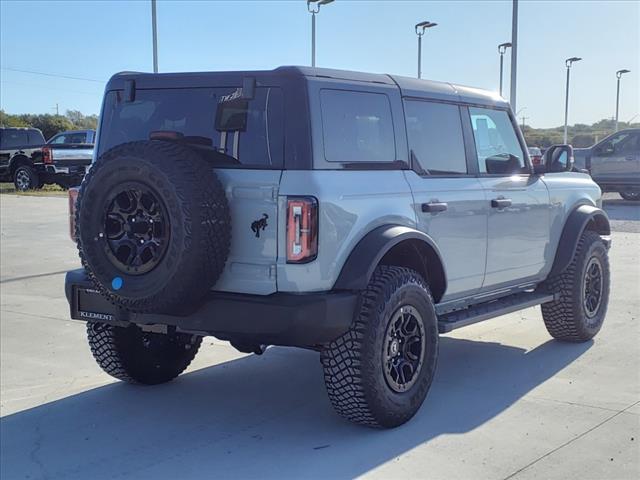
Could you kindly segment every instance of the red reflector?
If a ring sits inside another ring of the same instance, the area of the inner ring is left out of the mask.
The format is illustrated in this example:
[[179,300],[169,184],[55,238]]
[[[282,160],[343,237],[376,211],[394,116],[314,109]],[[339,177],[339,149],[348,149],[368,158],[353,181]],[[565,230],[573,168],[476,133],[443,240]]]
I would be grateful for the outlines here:
[[53,163],[52,152],[50,147],[46,146],[42,148],[43,162],[45,164],[51,164]]
[[77,199],[80,188],[74,187],[68,189],[69,223],[69,231],[71,239],[75,242],[76,241],[75,222],[75,216],[77,203]]
[[288,197],[287,202],[287,263],[307,263],[316,259],[318,246],[317,242],[318,226],[318,207],[317,200],[312,197]]

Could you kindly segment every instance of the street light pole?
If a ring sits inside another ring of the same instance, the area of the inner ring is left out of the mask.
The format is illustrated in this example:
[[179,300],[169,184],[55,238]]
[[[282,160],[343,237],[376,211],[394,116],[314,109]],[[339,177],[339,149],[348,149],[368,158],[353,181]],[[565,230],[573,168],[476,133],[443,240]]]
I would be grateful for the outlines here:
[[615,132],[619,131],[618,130],[619,107],[620,85],[620,80],[622,75],[630,72],[630,70],[624,69],[623,69],[616,72],[617,82],[616,104],[615,125]]
[[570,70],[572,63],[582,60],[580,57],[572,57],[565,60],[566,70],[566,82],[565,105],[565,115],[564,130],[563,143],[567,145],[568,139],[568,116],[569,94]]
[[156,0],[151,0],[152,20],[152,30],[153,52],[153,69],[154,73],[158,73],[158,66],[157,43],[157,32],[156,9]]
[[309,13],[312,15],[311,26],[311,66],[315,68],[316,62],[315,60],[316,56],[316,15],[319,11],[321,6],[333,2],[333,0],[307,0],[307,5]]
[[513,45],[509,42],[505,42],[507,43],[499,44],[498,49],[500,57],[500,71],[499,86],[499,90],[500,96],[502,96],[503,88],[503,65],[504,55],[506,52],[507,48],[511,47]]
[[510,69],[511,67],[510,95],[509,100],[512,110],[516,110],[516,87],[517,65],[517,47],[518,25],[518,0],[513,0],[512,13],[512,17],[511,62]]
[[422,38],[427,28],[431,28],[437,26],[437,23],[427,21],[423,21],[415,25],[415,31],[418,38],[418,78],[421,78],[421,60],[422,52],[421,54],[422,46]]

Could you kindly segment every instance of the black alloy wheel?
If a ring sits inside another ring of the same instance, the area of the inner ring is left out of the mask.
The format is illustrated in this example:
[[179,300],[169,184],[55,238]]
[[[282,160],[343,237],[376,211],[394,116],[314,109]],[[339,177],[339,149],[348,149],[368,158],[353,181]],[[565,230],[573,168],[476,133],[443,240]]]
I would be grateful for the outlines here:
[[148,186],[138,182],[128,182],[115,189],[115,193],[107,200],[104,220],[106,241],[106,252],[114,266],[124,273],[132,275],[142,275],[156,267],[163,257],[169,240],[170,230],[165,206],[153,189]]
[[596,316],[601,304],[603,288],[603,270],[602,265],[598,257],[592,256],[588,263],[584,277],[583,298],[583,303],[586,316],[590,319]]
[[387,328],[384,342],[383,363],[383,369],[386,382],[392,390],[399,393],[404,392],[413,386],[417,379],[424,360],[425,348],[425,335],[422,317],[415,307],[407,305],[399,308],[393,316]]

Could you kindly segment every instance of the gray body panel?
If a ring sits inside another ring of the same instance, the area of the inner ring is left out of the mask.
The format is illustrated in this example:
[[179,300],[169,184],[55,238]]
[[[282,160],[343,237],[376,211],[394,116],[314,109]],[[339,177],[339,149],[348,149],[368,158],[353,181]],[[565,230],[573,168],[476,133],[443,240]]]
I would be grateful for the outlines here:
[[316,261],[299,265],[285,263],[284,237],[286,229],[284,220],[280,222],[278,230],[281,239],[278,260],[278,290],[286,292],[309,292],[331,290],[336,281],[347,258],[358,242],[369,232],[382,225],[398,225],[416,228],[416,223],[411,192],[403,171],[326,171],[284,171],[280,185],[281,213],[285,208],[286,195],[312,195],[319,201],[319,228],[318,255]]
[[[487,232],[488,210],[483,207],[486,203],[486,194],[478,178],[473,177],[453,178],[436,178],[422,177],[411,171],[407,171],[406,176],[413,194],[413,209],[417,218],[418,229],[428,234],[439,248],[444,263],[448,286],[443,300],[449,300],[476,293],[482,286],[484,276],[487,251]],[[435,213],[422,212],[422,203],[441,202],[447,203],[447,210]]]
[[[278,252],[278,225],[279,211],[278,192],[281,174],[281,170],[260,170],[216,169],[218,177],[224,186],[230,209],[232,230],[231,235],[231,249],[222,275],[214,287],[217,291],[266,295],[277,291],[276,274],[276,264]],[[258,237],[251,227],[252,222],[263,218],[266,214],[267,227],[259,231]],[[280,218],[286,218],[283,213]]]

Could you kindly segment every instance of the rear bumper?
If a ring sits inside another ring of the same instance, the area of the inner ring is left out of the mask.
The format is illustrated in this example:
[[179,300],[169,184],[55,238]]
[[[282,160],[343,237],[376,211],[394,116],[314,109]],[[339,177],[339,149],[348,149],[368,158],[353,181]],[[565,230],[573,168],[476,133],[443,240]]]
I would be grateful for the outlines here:
[[129,312],[113,305],[96,291],[83,269],[67,272],[65,280],[65,293],[70,305],[71,319],[99,322],[125,326],[131,323],[141,325],[163,325],[175,327],[182,331],[214,336],[221,339],[249,343],[308,347],[327,343],[337,338],[350,328],[358,299],[358,294],[351,292],[327,292],[301,295],[280,293],[265,296],[211,292],[195,312],[184,316]]

